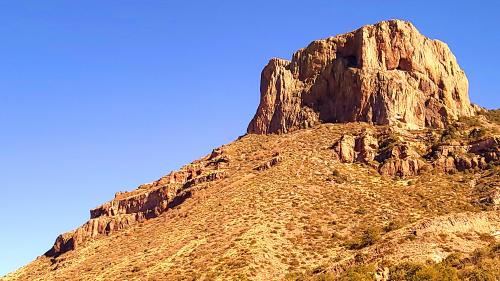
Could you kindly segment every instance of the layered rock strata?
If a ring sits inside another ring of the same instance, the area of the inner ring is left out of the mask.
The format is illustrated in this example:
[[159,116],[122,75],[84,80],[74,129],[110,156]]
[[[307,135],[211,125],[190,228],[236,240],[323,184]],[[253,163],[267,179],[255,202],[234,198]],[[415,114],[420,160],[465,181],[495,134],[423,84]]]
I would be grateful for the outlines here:
[[223,179],[228,176],[226,169],[230,163],[230,158],[223,153],[222,149],[216,149],[210,155],[199,161],[194,162],[151,183],[142,185],[130,192],[118,192],[113,200],[91,210],[89,221],[76,229],[58,236],[53,246],[45,255],[50,256],[57,256],[63,253],[77,248],[87,241],[101,235],[107,235],[115,231],[129,227],[145,220],[153,218],[178,205],[191,196],[192,192],[205,184]]

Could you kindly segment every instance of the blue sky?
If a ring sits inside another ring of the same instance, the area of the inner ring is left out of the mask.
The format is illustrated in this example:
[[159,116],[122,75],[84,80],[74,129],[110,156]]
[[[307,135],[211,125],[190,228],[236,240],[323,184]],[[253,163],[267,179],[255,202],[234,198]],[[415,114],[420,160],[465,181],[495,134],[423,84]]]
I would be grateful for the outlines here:
[[73,229],[88,219],[90,209],[113,198],[115,192],[132,189],[142,183],[151,181],[210,152],[213,148],[232,141],[243,134],[258,104],[260,71],[272,56],[290,58],[293,51],[305,46],[312,40],[350,31],[364,25],[391,18],[410,20],[427,36],[447,42],[469,77],[471,101],[489,108],[500,108],[498,75],[500,40],[500,4],[495,1],[475,1],[470,4],[460,1],[248,1],[83,1],[12,1],[0,1],[0,181],[0,276],[28,262],[49,249],[58,234]]

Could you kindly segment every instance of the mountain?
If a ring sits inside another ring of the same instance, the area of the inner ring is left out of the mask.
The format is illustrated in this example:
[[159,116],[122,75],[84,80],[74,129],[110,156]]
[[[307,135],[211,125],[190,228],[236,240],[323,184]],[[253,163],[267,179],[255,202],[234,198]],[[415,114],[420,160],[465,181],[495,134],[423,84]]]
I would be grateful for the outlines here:
[[487,110],[469,103],[467,78],[446,44],[423,37],[411,23],[397,19],[366,26],[352,32],[313,42],[293,55],[292,60],[272,59],[262,72],[260,104],[245,136],[151,183],[141,185],[133,191],[117,193],[114,199],[90,211],[90,219],[77,229],[59,236],[50,250],[29,264],[6,276],[1,280],[389,280],[499,280],[500,273],[500,111]]

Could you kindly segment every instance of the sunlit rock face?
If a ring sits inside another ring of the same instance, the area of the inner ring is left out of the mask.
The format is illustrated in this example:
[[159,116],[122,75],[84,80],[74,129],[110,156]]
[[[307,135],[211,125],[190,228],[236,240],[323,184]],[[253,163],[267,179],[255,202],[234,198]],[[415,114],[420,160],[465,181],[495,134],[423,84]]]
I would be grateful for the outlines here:
[[471,116],[475,114],[475,108],[470,102],[468,94],[468,80],[447,45],[441,41],[429,39],[421,34],[411,23],[399,20],[391,20],[365,26],[352,32],[321,40],[314,41],[305,48],[296,52],[291,61],[273,58],[264,69],[261,76],[261,93],[260,104],[254,117],[248,127],[248,133],[264,134],[271,133],[283,133],[321,123],[334,122],[368,122],[376,124],[396,124],[407,129],[415,129],[427,127],[440,128],[461,116]]

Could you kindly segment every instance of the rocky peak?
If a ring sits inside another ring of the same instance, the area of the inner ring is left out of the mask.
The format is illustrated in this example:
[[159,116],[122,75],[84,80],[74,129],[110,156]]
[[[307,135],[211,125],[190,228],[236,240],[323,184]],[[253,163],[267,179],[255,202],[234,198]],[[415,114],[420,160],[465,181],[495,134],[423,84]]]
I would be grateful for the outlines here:
[[429,39],[420,33],[411,23],[399,20],[391,20],[365,26],[352,32],[312,42],[307,47],[296,52],[291,61],[273,58],[262,72],[260,89],[261,93],[260,104],[254,117],[248,127],[248,133],[264,134],[271,133],[284,133],[301,128],[313,126],[318,123],[359,121],[380,124],[398,125],[403,128],[414,129],[427,127],[441,128],[461,116],[473,116],[477,110],[470,103],[468,93],[468,80],[447,45],[441,41]]

